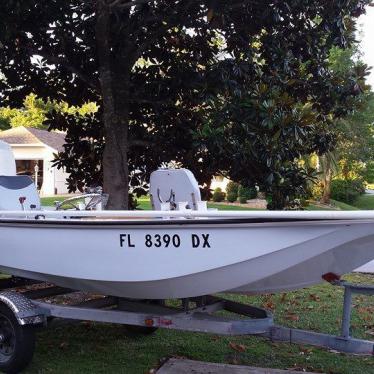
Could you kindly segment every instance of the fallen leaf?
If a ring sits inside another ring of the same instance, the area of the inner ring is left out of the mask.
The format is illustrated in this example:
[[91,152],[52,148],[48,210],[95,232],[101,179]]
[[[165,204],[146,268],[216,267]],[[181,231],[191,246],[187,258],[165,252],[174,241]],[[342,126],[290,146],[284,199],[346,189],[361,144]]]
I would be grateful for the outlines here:
[[313,301],[320,301],[320,297],[315,294],[309,294],[309,299]]
[[236,351],[239,352],[244,352],[246,350],[246,346],[242,344],[238,344],[231,342],[229,344],[230,348],[231,348]]
[[263,303],[263,306],[264,308],[274,310],[276,306],[272,301],[267,301],[269,302]]
[[288,314],[284,317],[288,320],[295,321],[299,321],[300,317],[297,314],[291,313]]

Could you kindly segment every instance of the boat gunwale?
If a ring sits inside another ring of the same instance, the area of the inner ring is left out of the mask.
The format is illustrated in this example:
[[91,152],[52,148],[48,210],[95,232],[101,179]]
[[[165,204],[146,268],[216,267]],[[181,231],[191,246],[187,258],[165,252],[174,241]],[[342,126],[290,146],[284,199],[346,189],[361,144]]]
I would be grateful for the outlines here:
[[259,227],[287,224],[291,223],[297,226],[305,224],[342,225],[349,226],[353,224],[374,224],[374,220],[370,219],[327,219],[321,220],[310,218],[312,219],[299,218],[301,219],[289,218],[231,218],[185,219],[166,219],[164,218],[144,220],[125,219],[121,220],[101,219],[89,219],[85,218],[81,219],[74,218],[58,219],[37,219],[33,218],[11,219],[0,217],[0,227],[18,226],[22,227],[35,226],[70,227],[69,226],[105,228],[109,226],[114,228],[128,226],[135,228],[154,226],[171,227],[188,226],[192,227],[219,226],[231,227],[237,225],[250,225],[255,227]]

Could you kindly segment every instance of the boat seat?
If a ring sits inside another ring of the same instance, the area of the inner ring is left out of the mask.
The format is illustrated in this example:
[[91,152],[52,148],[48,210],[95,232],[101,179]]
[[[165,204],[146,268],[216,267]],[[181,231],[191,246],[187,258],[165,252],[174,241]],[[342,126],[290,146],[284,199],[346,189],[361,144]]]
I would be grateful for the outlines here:
[[40,199],[35,185],[32,179],[28,176],[6,176],[2,175],[0,178],[0,210],[22,210],[39,209],[41,208]]
[[181,168],[182,169],[175,169],[161,168],[151,173],[150,179],[150,196],[153,210],[163,210],[162,203],[166,205],[170,204],[170,209],[175,209],[178,207],[178,203],[186,203],[186,207],[190,209],[197,210],[199,209],[199,202],[201,202],[201,196],[199,186],[193,174],[190,170]]

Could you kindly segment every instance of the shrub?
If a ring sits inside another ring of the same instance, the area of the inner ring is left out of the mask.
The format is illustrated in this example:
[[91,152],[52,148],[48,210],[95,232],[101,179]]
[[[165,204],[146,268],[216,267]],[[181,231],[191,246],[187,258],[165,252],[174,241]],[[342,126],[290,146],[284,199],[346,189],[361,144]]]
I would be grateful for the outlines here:
[[225,198],[225,194],[222,190],[222,189],[218,187],[218,188],[215,189],[213,194],[212,196],[212,200],[215,202],[222,202]]
[[247,199],[248,200],[246,196],[239,196],[239,200],[240,204],[243,204],[247,203]]
[[243,204],[247,202],[247,200],[252,199],[257,197],[257,189],[253,187],[249,188],[250,187],[239,186],[238,192],[239,198],[239,202]]
[[309,193],[306,195],[314,200],[318,200],[322,197],[324,189],[324,185],[322,181],[318,180],[310,185],[307,192]]
[[350,181],[351,182],[354,189],[359,192],[360,195],[365,193],[365,184],[364,180],[360,178],[357,178]]
[[227,192],[227,201],[232,202],[230,203],[236,202],[238,198],[238,194],[233,192]]
[[237,201],[238,197],[239,184],[231,181],[232,182],[229,182],[226,188],[227,198],[227,199],[229,202],[233,202]]
[[234,195],[238,196],[239,184],[235,182],[231,181],[227,184],[226,191],[226,193],[229,194],[236,194]]
[[374,162],[372,161],[367,163],[364,178],[365,176],[366,181],[371,184],[374,183]]
[[365,192],[365,185],[362,179],[356,178],[358,179],[336,179],[331,182],[331,198],[338,201],[344,202],[349,204],[354,202],[359,196],[361,194]]

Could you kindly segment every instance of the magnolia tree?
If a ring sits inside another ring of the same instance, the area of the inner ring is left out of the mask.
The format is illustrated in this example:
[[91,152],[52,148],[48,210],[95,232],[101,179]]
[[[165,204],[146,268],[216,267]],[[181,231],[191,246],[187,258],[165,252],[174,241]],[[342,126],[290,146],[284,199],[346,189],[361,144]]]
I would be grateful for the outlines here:
[[129,186],[133,191],[148,178],[150,172],[162,163],[172,160],[192,169],[201,184],[208,182],[212,174],[220,171],[246,185],[258,184],[271,194],[276,203],[271,207],[284,207],[302,188],[307,177],[295,161],[302,155],[312,152],[323,152],[331,146],[327,117],[344,114],[338,111],[357,90],[354,80],[337,87],[327,64],[328,51],[334,46],[345,48],[350,45],[354,19],[364,12],[365,0],[333,0],[328,2],[320,0],[263,1],[257,0],[87,0],[8,0],[0,3],[0,70],[5,78],[0,81],[1,96],[7,105],[18,106],[30,90],[45,99],[66,101],[75,106],[88,102],[98,102],[99,108],[95,115],[81,116],[78,120],[68,113],[57,111],[51,114],[48,127],[67,131],[65,151],[59,154],[57,163],[70,173],[69,185],[72,190],[93,183],[103,183],[104,189],[110,195],[109,208],[120,209],[129,207]]

